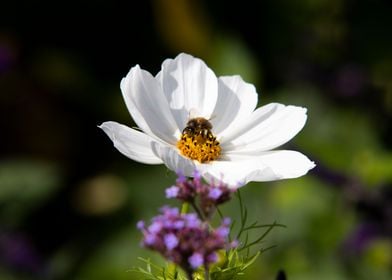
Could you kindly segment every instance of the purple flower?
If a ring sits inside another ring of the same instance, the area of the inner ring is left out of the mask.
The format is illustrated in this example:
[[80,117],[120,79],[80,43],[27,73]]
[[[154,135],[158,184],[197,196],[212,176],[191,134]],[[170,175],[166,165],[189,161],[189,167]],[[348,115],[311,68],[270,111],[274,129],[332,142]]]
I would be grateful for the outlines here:
[[148,234],[146,235],[145,235],[144,239],[144,243],[148,246],[149,246],[153,245],[156,241],[157,239],[155,235],[153,234]]
[[216,200],[222,195],[223,191],[221,189],[217,188],[211,188],[209,191],[208,197],[214,200]]
[[166,198],[176,198],[180,190],[180,188],[176,186],[172,186],[172,187],[166,189],[165,194],[166,192]]
[[200,226],[201,222],[197,216],[196,214],[192,213],[188,214],[187,214],[183,217],[185,218],[186,226],[189,228],[196,228]]
[[209,254],[206,259],[208,263],[214,263],[218,261],[218,256],[216,252],[212,252],[214,253]]
[[173,224],[173,228],[176,229],[180,229],[184,227],[185,225],[185,221],[181,220],[177,220],[179,221],[175,221]]
[[230,232],[230,229],[229,228],[225,226],[223,226],[219,227],[216,231],[216,234],[223,238],[229,237],[228,236]]
[[218,181],[214,180],[208,183],[204,183],[202,179],[201,174],[197,169],[193,173],[193,178],[184,177],[180,172],[177,177],[176,184],[166,189],[166,198],[176,198],[181,201],[188,202],[198,208],[202,214],[205,220],[209,220],[215,211],[217,206],[231,199],[232,193],[237,190],[230,187],[222,181]]
[[172,261],[180,266],[189,273],[202,265],[207,266],[217,261],[217,251],[233,247],[228,240],[230,219],[224,219],[221,225],[216,229],[211,228],[209,224],[200,220],[195,213],[181,214],[177,208],[171,208],[166,206],[161,208],[161,214],[153,218],[151,224],[146,228],[142,222],[138,222],[138,227],[142,232],[144,236],[142,244],[147,247],[158,252],[166,258]]
[[148,227],[148,232],[153,234],[159,232],[161,229],[163,225],[158,221],[153,223]]
[[178,245],[179,241],[175,234],[171,233],[170,233],[164,236],[164,242],[166,246],[166,248],[170,251],[172,250]]
[[145,224],[144,221],[138,221],[137,224],[137,229],[142,230],[145,228]]
[[225,217],[222,222],[222,224],[226,226],[230,226],[231,222],[231,219],[229,217]]
[[161,212],[166,216],[176,216],[180,213],[179,212],[178,208],[171,208],[168,206],[164,206],[161,208]]
[[234,248],[239,246],[239,241],[237,240],[233,240],[229,245],[228,247],[230,248]]
[[193,269],[195,269],[199,267],[204,264],[204,262],[203,255],[201,253],[195,252],[188,259],[189,263]]
[[182,174],[183,173],[178,172],[177,175],[176,183],[179,184],[183,183],[187,181],[187,177]]
[[195,180],[201,180],[201,174],[196,168],[193,172],[194,181]]

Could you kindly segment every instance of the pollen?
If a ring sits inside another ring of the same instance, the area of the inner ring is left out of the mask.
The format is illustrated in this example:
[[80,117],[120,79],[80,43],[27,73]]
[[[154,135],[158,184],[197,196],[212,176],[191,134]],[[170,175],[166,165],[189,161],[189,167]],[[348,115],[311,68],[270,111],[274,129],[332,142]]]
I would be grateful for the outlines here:
[[177,147],[180,151],[182,155],[187,157],[193,160],[197,160],[201,163],[206,163],[215,160],[219,158],[221,152],[221,148],[219,143],[210,131],[207,133],[195,133],[197,134],[189,133],[183,133],[180,139],[177,143]]

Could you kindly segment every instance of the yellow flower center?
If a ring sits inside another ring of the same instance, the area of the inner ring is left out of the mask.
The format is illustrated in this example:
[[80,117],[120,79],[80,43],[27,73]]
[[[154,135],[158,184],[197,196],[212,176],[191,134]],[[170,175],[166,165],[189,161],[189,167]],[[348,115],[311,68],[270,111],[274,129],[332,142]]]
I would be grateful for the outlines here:
[[193,160],[197,160],[201,163],[206,163],[218,159],[220,155],[221,149],[219,142],[216,138],[211,131],[212,125],[206,119],[202,118],[195,118],[188,121],[187,125],[183,131],[180,139],[177,143],[177,147],[180,151],[182,155],[187,157]]

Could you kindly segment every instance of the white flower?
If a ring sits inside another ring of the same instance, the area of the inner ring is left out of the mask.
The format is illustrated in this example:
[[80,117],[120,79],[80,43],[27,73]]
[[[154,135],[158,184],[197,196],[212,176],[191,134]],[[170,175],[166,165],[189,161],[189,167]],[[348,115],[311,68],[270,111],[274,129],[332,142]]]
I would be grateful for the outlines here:
[[[118,150],[126,156],[138,162],[149,164],[164,164],[170,169],[191,177],[196,169],[207,180],[217,179],[236,187],[251,181],[269,181],[302,176],[316,165],[300,152],[285,150],[272,150],[291,140],[303,127],[307,119],[306,108],[272,103],[256,109],[258,95],[253,85],[244,82],[240,76],[224,76],[217,78],[203,61],[186,54],[180,54],[174,59],[168,59],[163,62],[161,71],[155,76],[135,65],[121,82],[121,89],[127,107],[132,117],[142,132],[115,122],[105,122],[100,126],[110,138]],[[198,118],[212,125],[212,127],[191,126],[188,121],[193,118]]]

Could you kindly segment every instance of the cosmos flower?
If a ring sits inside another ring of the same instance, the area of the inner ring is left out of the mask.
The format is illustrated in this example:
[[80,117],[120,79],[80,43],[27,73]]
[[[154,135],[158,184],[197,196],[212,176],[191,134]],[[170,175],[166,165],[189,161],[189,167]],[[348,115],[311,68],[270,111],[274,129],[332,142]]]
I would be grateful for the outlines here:
[[163,62],[161,71],[155,76],[135,65],[121,82],[121,89],[127,108],[139,129],[134,129],[113,121],[105,122],[100,126],[110,138],[118,150],[126,156],[136,161],[147,164],[164,164],[172,170],[190,177],[196,169],[207,180],[221,180],[230,185],[237,187],[251,181],[269,181],[302,176],[315,166],[307,157],[297,151],[274,150],[295,136],[303,127],[307,119],[306,108],[272,103],[256,109],[258,95],[254,86],[243,81],[240,76],[224,76],[217,78],[211,69],[201,60],[190,55],[182,53],[174,59],[168,59]]

